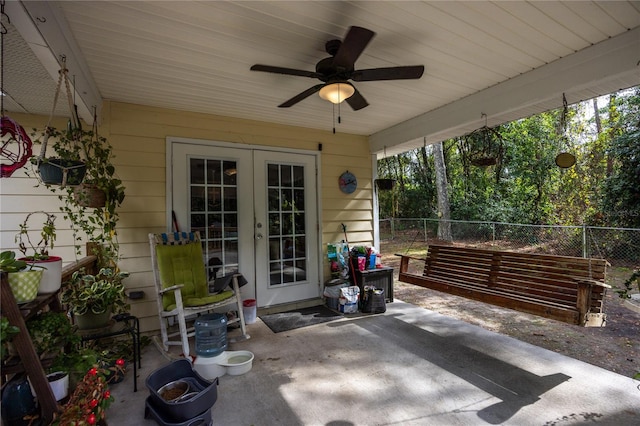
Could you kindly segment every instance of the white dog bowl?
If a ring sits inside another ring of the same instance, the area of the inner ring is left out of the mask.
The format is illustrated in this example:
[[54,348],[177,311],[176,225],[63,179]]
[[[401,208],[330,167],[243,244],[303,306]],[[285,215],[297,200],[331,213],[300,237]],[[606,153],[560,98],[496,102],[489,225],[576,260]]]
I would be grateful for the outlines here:
[[206,357],[197,357],[193,364],[193,369],[205,379],[210,380],[223,376],[227,374],[232,375],[241,375],[246,373],[251,370],[254,357],[253,353],[249,351],[225,351],[217,356],[208,358]]
[[249,351],[230,351],[226,353],[229,355],[226,362],[219,364],[227,368],[227,374],[232,375],[241,375],[246,373],[251,370],[254,357],[253,353]]

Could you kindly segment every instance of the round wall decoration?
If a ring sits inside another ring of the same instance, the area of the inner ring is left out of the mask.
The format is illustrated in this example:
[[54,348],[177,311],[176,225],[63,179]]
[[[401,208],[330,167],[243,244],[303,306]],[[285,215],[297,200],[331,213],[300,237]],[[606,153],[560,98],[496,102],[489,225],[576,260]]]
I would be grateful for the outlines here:
[[339,178],[339,187],[342,192],[347,194],[351,194],[356,190],[357,186],[357,180],[355,175],[346,170]]

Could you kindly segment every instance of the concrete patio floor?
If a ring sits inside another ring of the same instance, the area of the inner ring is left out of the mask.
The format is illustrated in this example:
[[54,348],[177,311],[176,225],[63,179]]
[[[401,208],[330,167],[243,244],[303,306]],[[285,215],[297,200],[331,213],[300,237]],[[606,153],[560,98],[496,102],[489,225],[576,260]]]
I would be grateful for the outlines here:
[[[213,425],[480,425],[489,424],[520,425],[640,425],[640,382],[574,359],[396,300],[384,314],[346,316],[340,320],[275,334],[259,319],[249,326],[250,340],[230,345],[229,350],[250,350],[255,356],[251,372],[238,376],[224,376],[219,379],[218,397],[212,411]],[[107,413],[108,424],[117,426],[158,424],[153,420],[144,420],[145,399],[149,394],[144,382],[148,375],[171,362],[153,344],[144,349],[137,393],[133,392],[133,374],[129,371],[124,382],[111,387],[115,400]],[[229,337],[240,331],[234,330]]]

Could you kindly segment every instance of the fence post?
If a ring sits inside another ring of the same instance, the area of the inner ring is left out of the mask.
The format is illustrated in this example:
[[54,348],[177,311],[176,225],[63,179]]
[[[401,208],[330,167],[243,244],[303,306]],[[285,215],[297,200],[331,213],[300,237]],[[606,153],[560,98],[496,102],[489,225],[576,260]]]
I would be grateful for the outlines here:
[[492,232],[492,242],[495,243],[496,237],[495,232],[496,234],[495,223],[496,222],[491,222]]
[[427,236],[427,219],[425,218],[422,219],[423,224],[424,236],[424,240],[426,243],[428,239]]
[[586,226],[583,222],[582,229],[582,236],[583,254],[583,258],[588,258],[587,238]]
[[395,239],[395,231],[394,233],[395,227],[395,218],[391,217],[393,218],[390,218],[390,222],[391,238],[392,240]]

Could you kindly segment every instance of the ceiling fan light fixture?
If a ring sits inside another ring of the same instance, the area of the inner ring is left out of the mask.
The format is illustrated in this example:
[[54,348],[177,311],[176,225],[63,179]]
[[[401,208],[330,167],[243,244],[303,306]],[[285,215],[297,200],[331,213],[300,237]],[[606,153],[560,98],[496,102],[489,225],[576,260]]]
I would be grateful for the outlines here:
[[334,83],[328,84],[321,88],[319,92],[319,96],[323,99],[335,104],[338,104],[350,97],[355,93],[355,88],[350,84],[346,82],[342,82],[338,83]]

